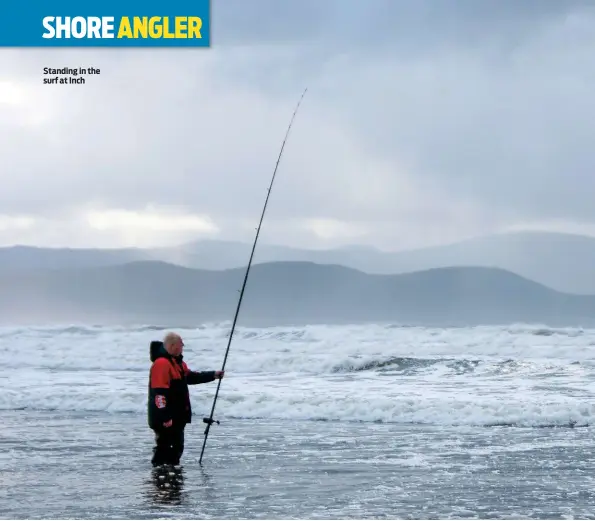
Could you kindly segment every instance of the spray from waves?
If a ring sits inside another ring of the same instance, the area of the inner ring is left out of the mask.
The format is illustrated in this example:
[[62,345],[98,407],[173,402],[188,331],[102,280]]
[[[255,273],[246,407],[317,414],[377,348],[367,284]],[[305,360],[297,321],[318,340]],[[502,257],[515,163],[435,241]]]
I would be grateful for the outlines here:
[[[549,427],[587,427],[594,423],[595,405],[589,401],[566,398],[546,399],[537,395],[529,396],[522,401],[511,395],[501,397],[445,396],[438,393],[426,396],[410,395],[406,396],[375,394],[362,395],[353,390],[328,389],[323,393],[310,390],[299,395],[292,390],[264,392],[249,392],[234,388],[221,396],[220,419],[224,421],[243,420],[264,420],[348,422],[445,426],[542,428]],[[120,393],[116,398],[113,393],[94,387],[81,387],[72,392],[48,389],[25,396],[12,392],[0,398],[0,411],[17,411],[25,415],[29,411],[130,414],[143,418],[146,413],[146,395],[135,390]],[[209,408],[209,395],[193,396],[193,407],[196,417]]]
[[388,329],[419,329],[431,331],[437,334],[444,329],[453,330],[469,330],[482,331],[505,332],[513,335],[524,334],[530,334],[538,336],[553,336],[557,335],[575,337],[595,332],[593,329],[587,329],[580,327],[552,327],[542,324],[530,324],[520,323],[518,324],[505,324],[498,326],[491,325],[489,326],[455,326],[444,328],[417,326],[402,324],[387,324],[383,326],[380,323],[379,326]]
[[512,325],[505,328],[507,332],[513,335],[522,334],[531,334],[535,336],[543,336],[547,337],[554,336],[580,337],[589,334],[593,333],[593,329],[588,329],[572,327],[561,327],[555,328],[542,325],[516,324],[517,325]]
[[[348,326],[310,326],[302,328],[239,328],[233,355],[226,366],[230,374],[262,374],[321,375],[368,372],[385,376],[394,373],[422,376],[446,371],[455,374],[521,374],[577,371],[569,367],[575,363],[587,372],[595,356],[595,332],[574,337],[561,335],[535,335],[526,327],[523,333],[512,334],[510,328],[463,328],[453,329],[403,328],[354,325]],[[148,325],[136,327],[70,326],[59,328],[0,329],[4,341],[0,345],[0,350],[10,347],[13,352],[5,361],[9,368],[33,368],[40,371],[142,372],[148,370],[148,342],[162,336],[160,327]],[[209,368],[219,365],[229,331],[219,323],[181,332],[186,340],[185,358],[193,368]]]
[[357,359],[348,359],[332,367],[330,373],[345,373],[378,370],[398,370],[402,371],[422,369],[430,367],[442,361],[438,359],[422,359],[407,357],[391,357],[384,359],[379,359],[365,360],[361,361]]
[[[497,360],[484,360],[460,358],[424,358],[393,356],[340,355],[325,358],[318,363],[313,362],[302,354],[287,353],[267,354],[258,358],[253,356],[241,357],[240,363],[230,364],[234,373],[249,376],[267,375],[320,376],[360,375],[392,377],[406,376],[411,377],[417,375],[424,377],[434,374],[445,379],[449,375],[471,375],[476,372],[478,376],[519,375],[527,375],[539,371],[541,375],[547,375],[548,371],[555,372],[564,371],[566,366],[552,365],[545,367],[527,362],[521,362],[513,359]],[[17,360],[15,364],[8,364],[8,367],[27,369],[50,375],[85,373],[92,379],[98,376],[113,374],[117,378],[122,378],[123,374],[145,374],[149,368],[145,360],[139,361],[137,357],[94,357],[88,360],[72,357],[59,358],[52,350],[47,350],[33,362]],[[581,366],[578,362],[570,365]]]
[[40,335],[49,335],[53,337],[57,337],[62,335],[69,336],[96,336],[102,334],[110,334],[127,333],[131,334],[149,332],[163,332],[171,330],[190,331],[198,331],[216,328],[224,328],[225,323],[204,323],[206,324],[190,325],[177,324],[163,325],[120,325],[116,326],[112,325],[92,324],[75,324],[19,327],[4,326],[0,327],[0,338],[18,337]]
[[[430,327],[414,325],[387,323],[368,323],[353,325],[305,325],[298,327],[285,327],[275,326],[259,328],[252,328],[240,326],[236,329],[236,335],[248,339],[265,339],[269,338],[284,339],[300,339],[313,334],[312,339],[316,339],[318,333],[324,335],[332,331],[338,332],[342,330],[376,332],[399,330],[413,332],[424,332],[434,335],[439,335],[451,331],[470,331],[496,334],[505,333],[513,335],[519,335],[528,334],[536,336],[561,336],[578,337],[586,335],[595,335],[595,329],[588,329],[572,327],[560,327],[556,328],[538,324],[515,324],[498,326],[446,327]],[[15,336],[34,333],[50,333],[54,335],[71,334],[91,335],[110,332],[160,332],[173,329],[187,332],[207,330],[208,329],[217,330],[225,337],[229,337],[231,321],[221,321],[208,323],[192,324],[171,324],[167,325],[151,324],[110,325],[94,324],[61,324],[46,326],[11,327],[6,326],[0,327],[0,336]]]
[[[538,329],[521,325],[515,333],[513,327],[434,328],[349,325],[264,328],[239,328],[234,352],[228,364],[225,390],[221,396],[221,417],[232,418],[319,421],[410,423],[445,425],[583,426],[592,423],[593,411],[590,398],[595,390],[594,348],[595,330],[572,335],[557,331],[543,335]],[[161,336],[160,326],[118,327],[68,325],[61,328],[3,328],[0,349],[12,354],[4,359],[9,369],[5,373],[4,392],[0,397],[0,410],[20,410],[25,422],[27,411],[42,410],[145,414],[149,341]],[[193,369],[210,369],[220,364],[229,330],[226,324],[215,324],[181,331],[188,347],[185,356]],[[196,414],[208,409],[213,389],[208,387],[192,391]]]
[[[341,362],[331,368],[331,373],[345,373],[372,372],[376,371],[381,372],[394,372],[412,375],[421,372],[431,369],[438,365],[442,365],[459,373],[473,372],[481,362],[480,360],[429,358],[401,357],[395,357],[361,360],[352,358]],[[506,361],[503,363],[508,363],[511,361]]]

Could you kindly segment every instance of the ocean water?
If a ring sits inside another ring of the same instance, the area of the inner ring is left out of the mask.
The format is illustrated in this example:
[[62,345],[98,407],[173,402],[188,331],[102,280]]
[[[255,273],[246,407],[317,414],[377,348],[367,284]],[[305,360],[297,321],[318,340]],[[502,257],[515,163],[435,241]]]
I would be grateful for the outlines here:
[[[191,387],[195,418],[186,430],[186,449],[181,470],[155,473],[150,464],[152,437],[146,422],[149,341],[161,338],[166,331],[158,327],[121,327],[79,326],[0,329],[0,345],[4,366],[0,398],[0,517],[5,518],[408,518],[523,518],[595,519],[595,330],[561,329],[525,325],[467,328],[433,328],[370,325],[366,326],[318,326],[236,330],[215,414],[222,424],[211,427],[202,467],[198,464],[204,428],[201,418],[208,415],[217,383]],[[216,324],[177,330],[186,340],[185,359],[193,370],[218,369],[222,362],[230,324]]]

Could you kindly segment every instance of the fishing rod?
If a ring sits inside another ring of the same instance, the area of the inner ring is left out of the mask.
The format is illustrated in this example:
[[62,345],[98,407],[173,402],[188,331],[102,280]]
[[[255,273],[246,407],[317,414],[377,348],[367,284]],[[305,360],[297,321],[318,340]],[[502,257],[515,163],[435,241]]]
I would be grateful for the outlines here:
[[[235,313],[221,370],[224,371],[230,348],[244,293],[247,281],[260,231],[277,171],[293,122],[303,99],[307,91],[307,87],[303,92],[296,106],[287,129],[276,163],[263,208],[250,256]],[[214,398],[209,418],[203,418],[203,422],[207,424],[204,434],[204,439],[198,464],[202,465],[202,460],[210,428],[213,423],[219,424],[219,421],[213,419],[214,412],[222,380],[223,379],[219,379]]]

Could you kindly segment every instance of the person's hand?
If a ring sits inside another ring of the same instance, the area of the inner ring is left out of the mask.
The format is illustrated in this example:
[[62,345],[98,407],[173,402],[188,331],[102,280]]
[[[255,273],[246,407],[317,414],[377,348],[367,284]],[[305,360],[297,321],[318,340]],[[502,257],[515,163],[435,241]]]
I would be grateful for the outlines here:
[[171,427],[173,423],[173,420],[170,419],[169,421],[163,423],[163,426],[166,427]]
[[223,378],[224,374],[224,371],[215,371],[215,379],[219,379]]

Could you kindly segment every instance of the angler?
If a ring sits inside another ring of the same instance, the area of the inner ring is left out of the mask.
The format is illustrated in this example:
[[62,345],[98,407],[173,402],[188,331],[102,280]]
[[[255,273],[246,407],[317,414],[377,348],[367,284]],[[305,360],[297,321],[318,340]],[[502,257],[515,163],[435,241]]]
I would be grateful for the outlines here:
[[191,371],[183,360],[183,351],[184,343],[180,335],[171,332],[165,335],[163,342],[153,341],[150,346],[150,359],[152,363],[149,378],[148,405],[148,424],[155,434],[155,444],[152,461],[153,466],[167,465],[178,465],[184,450],[184,430],[186,425],[191,423],[192,415],[188,385],[207,383],[224,377],[224,371]]

